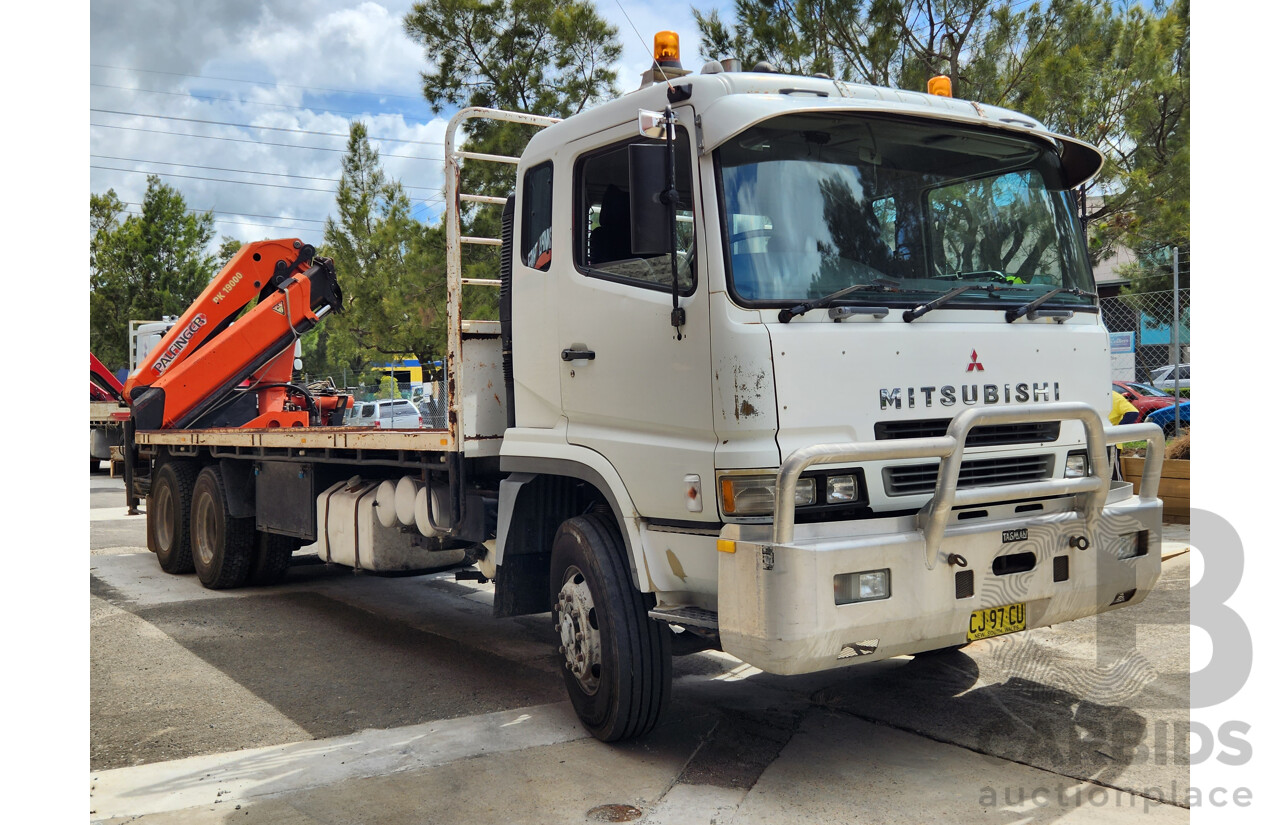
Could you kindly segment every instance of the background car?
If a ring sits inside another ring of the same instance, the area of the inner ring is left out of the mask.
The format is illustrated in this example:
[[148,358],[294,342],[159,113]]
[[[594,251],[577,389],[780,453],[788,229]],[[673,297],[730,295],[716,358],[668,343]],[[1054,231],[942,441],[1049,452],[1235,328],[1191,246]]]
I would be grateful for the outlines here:
[[[346,412],[344,419],[344,426],[360,426],[362,413],[368,402],[353,402]],[[371,426],[371,422],[364,425]]]
[[1144,421],[1150,412],[1174,405],[1174,399],[1172,395],[1149,385],[1133,382],[1113,381],[1113,390],[1119,393],[1132,403],[1137,409],[1139,413],[1139,421]]
[[411,401],[403,399],[374,401],[368,404],[368,416],[365,415],[366,410],[362,410],[362,426],[364,421],[369,420],[374,428],[389,429],[419,429],[423,427],[423,418],[420,411]]
[[1181,390],[1189,391],[1190,386],[1190,364],[1179,364],[1160,367],[1152,371],[1150,385],[1165,391],[1172,392],[1174,388],[1175,368],[1177,371],[1178,386]]
[[1146,418],[1147,422],[1160,424],[1167,439],[1175,435],[1175,426],[1174,415],[1176,410],[1181,423],[1181,428],[1184,432],[1190,427],[1190,401],[1182,401],[1176,407],[1170,406],[1151,412]]

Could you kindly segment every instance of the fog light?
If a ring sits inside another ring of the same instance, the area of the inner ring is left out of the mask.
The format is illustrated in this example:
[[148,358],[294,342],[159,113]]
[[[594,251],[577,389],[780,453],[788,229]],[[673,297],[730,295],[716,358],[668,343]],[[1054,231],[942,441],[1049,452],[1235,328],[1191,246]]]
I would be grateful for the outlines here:
[[1086,450],[1068,453],[1065,466],[1065,478],[1078,478],[1088,476],[1088,458]]
[[1114,606],[1115,605],[1122,604],[1132,599],[1136,593],[1136,589],[1132,589],[1117,594],[1111,602],[1110,604]]
[[830,476],[827,481],[826,498],[827,503],[848,502],[858,501],[860,491],[856,477],[852,475]]
[[888,569],[843,574],[834,577],[835,604],[844,604],[885,599],[890,596],[890,574]]

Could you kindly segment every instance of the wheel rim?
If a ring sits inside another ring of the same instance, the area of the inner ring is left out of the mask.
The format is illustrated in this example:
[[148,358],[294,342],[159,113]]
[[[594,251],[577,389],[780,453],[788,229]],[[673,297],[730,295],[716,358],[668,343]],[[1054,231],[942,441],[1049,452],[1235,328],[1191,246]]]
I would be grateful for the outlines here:
[[156,490],[155,499],[156,517],[154,525],[154,533],[158,547],[164,552],[171,550],[177,517],[175,501],[168,484],[160,484]]
[[594,695],[599,688],[601,669],[601,639],[593,599],[584,575],[576,566],[570,566],[565,573],[565,577],[553,607],[553,613],[561,638],[560,652],[564,658],[564,664],[586,694]]
[[216,527],[212,512],[213,501],[209,495],[200,495],[194,505],[191,529],[193,541],[193,552],[203,566],[208,567],[212,565],[214,557],[214,546],[216,539]]

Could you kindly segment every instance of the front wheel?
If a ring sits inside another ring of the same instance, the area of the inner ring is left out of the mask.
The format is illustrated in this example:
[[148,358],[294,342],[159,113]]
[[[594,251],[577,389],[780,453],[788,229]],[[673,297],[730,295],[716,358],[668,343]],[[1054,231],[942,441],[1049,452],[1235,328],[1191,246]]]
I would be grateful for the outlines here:
[[945,657],[954,654],[967,647],[970,643],[967,642],[958,644],[912,654],[915,657]]
[[625,561],[625,549],[614,523],[601,515],[593,514],[570,519],[561,525],[553,543],[550,581],[553,618],[561,639],[561,670],[572,703],[583,725],[599,740],[609,742],[641,736],[654,728],[669,697],[671,684],[671,648],[668,628],[649,618],[644,596],[633,587]]

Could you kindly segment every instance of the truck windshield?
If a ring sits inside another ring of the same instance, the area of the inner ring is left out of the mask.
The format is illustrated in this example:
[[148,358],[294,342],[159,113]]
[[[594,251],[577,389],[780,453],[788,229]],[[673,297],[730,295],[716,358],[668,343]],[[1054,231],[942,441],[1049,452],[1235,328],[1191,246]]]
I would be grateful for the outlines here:
[[[803,113],[779,117],[747,130],[717,149],[730,257],[730,285],[739,302],[774,306],[825,296],[855,284],[888,283],[890,288],[851,292],[837,303],[916,304],[968,282],[1018,284],[1022,289],[975,291],[948,304],[955,307],[1019,304],[1060,286],[1091,292],[1094,284],[1070,194],[1062,189],[1059,159],[1047,146],[1017,136],[950,125],[859,116]],[[1064,293],[1049,300],[1055,304],[1090,304],[1092,298]]]

